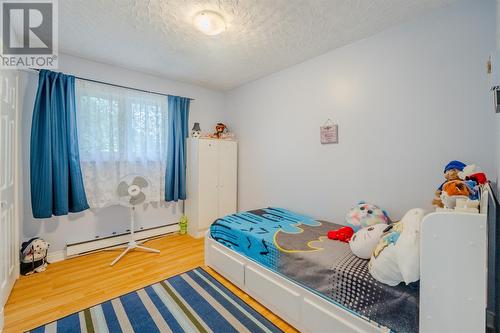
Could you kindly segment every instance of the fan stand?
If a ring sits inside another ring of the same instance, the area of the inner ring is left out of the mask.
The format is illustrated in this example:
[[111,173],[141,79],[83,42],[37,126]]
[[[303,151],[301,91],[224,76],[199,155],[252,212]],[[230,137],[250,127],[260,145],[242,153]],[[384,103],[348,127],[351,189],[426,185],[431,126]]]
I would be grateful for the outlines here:
[[118,261],[130,251],[136,249],[144,250],[144,251],[156,253],[160,253],[160,251],[159,250],[147,247],[140,245],[144,242],[137,242],[135,239],[135,208],[133,205],[130,210],[131,220],[130,236],[131,236],[130,240],[128,244],[115,247],[113,249],[125,248],[125,250],[109,265],[111,266],[115,265]]

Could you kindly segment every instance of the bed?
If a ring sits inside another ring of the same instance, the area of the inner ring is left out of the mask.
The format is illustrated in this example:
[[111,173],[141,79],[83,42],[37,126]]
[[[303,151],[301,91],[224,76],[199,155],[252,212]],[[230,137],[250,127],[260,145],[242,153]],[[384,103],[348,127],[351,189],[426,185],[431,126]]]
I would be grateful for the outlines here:
[[421,278],[420,283],[390,287],[375,281],[367,271],[367,262],[352,255],[347,244],[329,240],[324,236],[328,230],[338,228],[335,224],[316,220],[279,208],[266,208],[224,217],[214,222],[206,236],[205,263],[228,279],[299,330],[305,332],[344,332],[348,331],[365,332],[466,332],[485,331],[486,286],[486,201],[482,206],[481,214],[442,212],[428,214],[421,223]]

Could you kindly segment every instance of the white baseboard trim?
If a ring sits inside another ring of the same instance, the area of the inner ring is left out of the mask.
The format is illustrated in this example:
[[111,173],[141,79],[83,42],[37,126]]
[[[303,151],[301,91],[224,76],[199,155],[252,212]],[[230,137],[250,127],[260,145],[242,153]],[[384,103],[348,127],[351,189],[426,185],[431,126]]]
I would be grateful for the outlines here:
[[49,263],[53,263],[65,260],[66,258],[66,251],[64,250],[59,250],[61,251],[57,251],[49,252],[47,255],[47,260]]
[[[54,251],[54,257],[56,261],[65,260],[63,259],[100,250],[117,246],[117,245],[126,244],[130,238],[130,234],[126,233],[109,237],[71,244],[67,244],[66,251],[65,255],[57,255],[58,251]],[[144,240],[179,231],[179,226],[177,222],[176,224],[169,225],[151,228],[149,229],[139,230],[135,232],[135,236],[136,240]]]

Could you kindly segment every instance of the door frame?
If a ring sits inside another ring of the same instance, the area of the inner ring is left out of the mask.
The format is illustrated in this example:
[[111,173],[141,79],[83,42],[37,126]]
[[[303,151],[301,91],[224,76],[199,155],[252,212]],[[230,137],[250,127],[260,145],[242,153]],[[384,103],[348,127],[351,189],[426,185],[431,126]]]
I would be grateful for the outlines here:
[[[14,207],[13,218],[13,240],[16,251],[20,250],[20,209],[19,205],[20,201],[20,187],[19,180],[21,170],[20,169],[20,137],[19,139],[20,131],[20,119],[21,121],[20,112],[20,95],[19,91],[20,83],[20,71],[16,69],[15,72],[15,103],[13,137],[12,147],[13,151],[12,160],[13,158],[13,178],[14,182],[13,187],[13,203]],[[14,286],[20,275],[20,259],[17,253],[14,257],[14,280],[12,284],[9,288],[9,295],[7,297],[6,304]],[[0,333],[2,332],[5,323],[4,318],[5,313],[4,308],[5,304],[0,304]],[[0,144],[6,144],[2,142],[3,133],[0,133]],[[0,215],[2,212],[2,208],[0,204]],[[0,79],[3,80],[3,75],[0,75]],[[2,92],[0,92],[0,99],[1,97]]]

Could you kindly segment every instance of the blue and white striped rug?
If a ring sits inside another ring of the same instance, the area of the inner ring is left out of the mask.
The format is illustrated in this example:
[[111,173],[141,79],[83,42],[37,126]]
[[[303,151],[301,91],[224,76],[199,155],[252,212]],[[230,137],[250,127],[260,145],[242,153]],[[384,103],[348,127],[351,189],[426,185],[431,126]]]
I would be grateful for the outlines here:
[[142,332],[146,333],[163,332],[219,332],[223,333],[240,332],[283,332],[244,302],[202,269],[198,268],[163,281],[84,310],[35,329],[29,332],[77,333],[81,332],[92,333]]

